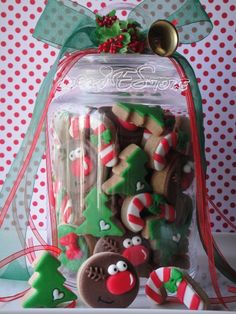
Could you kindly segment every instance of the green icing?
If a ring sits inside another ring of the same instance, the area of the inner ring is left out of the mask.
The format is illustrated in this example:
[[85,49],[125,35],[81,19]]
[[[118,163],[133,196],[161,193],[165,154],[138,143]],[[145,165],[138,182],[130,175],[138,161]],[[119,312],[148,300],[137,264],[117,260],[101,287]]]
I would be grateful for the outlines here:
[[190,140],[190,138],[188,134],[187,133],[180,130],[178,132],[178,141],[176,149],[179,151],[184,151],[186,149],[187,145],[187,144]]
[[139,104],[123,103],[121,102],[117,104],[117,105],[125,110],[130,113],[133,112],[135,112],[139,114],[140,116],[145,117],[149,117],[162,127],[164,127],[164,117],[162,108],[158,106],[151,107],[146,105]]
[[165,203],[165,200],[163,196],[158,194],[153,194],[152,197],[153,201],[152,205],[148,209],[150,213],[155,214],[161,213],[160,212],[160,210],[159,205]]
[[169,292],[171,293],[175,293],[177,291],[178,287],[178,285],[177,284],[182,281],[183,277],[183,276],[182,272],[175,268],[172,268],[171,272],[171,276],[169,281],[165,283],[164,284],[165,289]]
[[106,130],[100,135],[96,135],[92,134],[90,137],[90,139],[91,143],[95,146],[98,146],[100,140],[104,142],[105,144],[109,144],[111,142],[112,138],[112,134],[110,130],[108,129]]
[[[59,243],[58,245],[61,250],[61,255],[60,253],[59,259],[64,266],[73,272],[77,272],[80,267],[85,260],[89,257],[89,249],[87,244],[85,240],[82,236],[78,236],[78,243],[77,241],[78,246],[82,252],[83,254],[79,259],[75,259],[71,260],[66,256],[66,247],[63,246]],[[60,225],[58,228],[58,235],[59,239],[71,233],[76,233],[76,227],[71,225],[63,224],[65,225]]]
[[113,220],[114,215],[109,207],[107,207],[108,197],[103,193],[98,191],[95,186],[89,193],[85,199],[86,208],[83,213],[83,216],[86,220],[77,228],[76,233],[79,234],[90,234],[96,237],[113,236],[123,236],[124,231],[116,225]]
[[33,289],[30,289],[28,293],[25,295],[25,299],[23,303],[23,308],[53,308],[62,303],[71,301],[77,299],[77,296],[71,291],[64,286],[65,280],[64,276],[57,270],[61,264],[58,259],[53,256],[49,252],[45,252],[41,257],[37,263],[35,267],[35,271],[37,272],[37,276],[33,277],[31,283]]
[[108,191],[109,194],[116,194],[116,193],[128,196],[137,194],[145,192],[150,192],[151,189],[145,178],[147,174],[147,171],[145,165],[148,161],[147,155],[141,148],[137,146],[137,148],[125,161],[127,165],[120,175],[120,181],[116,185],[112,186]]
[[164,219],[156,219],[148,220],[147,222],[147,226],[149,233],[150,240],[154,242],[155,247],[160,253],[160,264],[164,266],[168,266],[171,261],[173,255],[181,253],[186,252],[187,248],[187,244],[186,244],[188,232],[188,225],[180,226],[176,226],[175,222],[171,223],[166,222]]

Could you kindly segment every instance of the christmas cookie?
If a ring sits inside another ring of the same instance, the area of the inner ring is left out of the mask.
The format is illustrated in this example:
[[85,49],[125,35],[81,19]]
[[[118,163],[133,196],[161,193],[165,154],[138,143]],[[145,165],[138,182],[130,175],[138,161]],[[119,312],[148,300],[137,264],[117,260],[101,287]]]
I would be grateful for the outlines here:
[[155,193],[163,195],[169,203],[174,205],[176,201],[177,196],[181,189],[180,181],[181,179],[181,168],[182,162],[180,154],[176,153],[170,153],[168,156],[167,161],[167,165],[163,170],[159,171],[154,171],[154,172],[151,179],[151,183],[153,190]]
[[82,264],[92,253],[96,242],[95,238],[88,235],[78,235],[76,232],[76,226],[65,224],[63,224],[58,226],[58,238],[59,248],[61,249],[61,253],[59,259],[64,267],[68,269],[73,272],[77,272]]
[[142,230],[145,226],[145,220],[148,215],[153,214],[170,222],[175,221],[175,210],[173,206],[166,203],[163,197],[157,194],[145,193],[141,193],[134,196],[126,197],[122,205],[121,212],[121,219],[126,228],[134,232],[138,232]]
[[131,144],[135,144],[140,146],[144,130],[145,129],[136,126],[132,123],[127,122],[120,119],[112,112],[111,107],[101,107],[103,108],[99,108],[99,112],[106,115],[112,122],[114,125],[116,130],[117,138],[117,139],[119,143],[120,150],[122,150]]
[[145,192],[150,191],[150,188],[146,180],[147,171],[146,166],[147,160],[147,156],[145,152],[138,146],[134,144],[131,144],[122,151],[119,156],[120,162],[112,169],[113,175],[102,185],[103,191],[107,194],[116,194],[116,193],[124,195],[133,195]]
[[164,127],[164,121],[163,110],[158,106],[152,106],[139,104],[125,103],[120,102],[113,106],[112,109],[113,113],[122,121],[132,123],[138,127],[142,127],[149,130],[152,134],[159,135],[163,133]]
[[114,126],[111,121],[107,118],[105,114],[102,114],[96,111],[90,113],[85,116],[81,115],[80,117],[76,116],[71,119],[70,132],[71,136],[75,139],[79,138],[80,132],[86,129],[90,131],[90,141],[96,149],[98,153],[98,157],[101,162],[103,166],[109,167],[113,167],[118,161],[117,156],[116,133]]
[[175,206],[176,216],[176,221],[175,219],[176,226],[184,226],[182,225],[189,226],[190,224],[192,219],[193,207],[193,202],[191,198],[187,195],[183,193],[179,194],[178,195]]
[[107,252],[111,252],[118,253],[122,255],[126,258],[134,265],[136,270],[139,277],[148,277],[152,269],[153,269],[150,263],[151,261],[151,250],[149,242],[145,239],[139,234],[136,234],[131,232],[127,232],[121,237],[109,237],[109,236],[99,239],[94,249],[94,253]]
[[91,307],[100,308],[125,308],[131,304],[137,296],[139,287],[139,280],[134,267],[126,258],[116,253],[104,252],[95,254],[92,256],[83,264],[78,273],[77,280],[77,285],[79,294],[84,302]]
[[191,185],[194,179],[194,165],[193,161],[189,160],[185,160],[187,161],[182,165],[181,180],[181,186],[182,190],[187,190]]
[[111,208],[111,205],[107,196],[101,191],[95,187],[90,190],[90,191],[86,197],[85,200],[86,207],[82,214],[85,219],[79,227],[77,228],[76,233],[79,234],[87,234],[92,235],[96,237],[103,237],[109,235],[115,235],[120,236],[124,234],[124,230],[118,219],[115,218],[115,214]]
[[180,270],[180,269],[172,267],[162,267],[153,271],[150,276],[146,284],[145,288],[146,296],[156,304],[164,304],[167,300],[168,296],[174,296],[190,310],[206,310],[209,306],[209,300],[206,294],[197,283],[191,277]]
[[32,276],[29,281],[31,288],[24,296],[22,304],[24,308],[52,308],[56,307],[61,304],[67,302],[77,299],[77,296],[64,285],[66,280],[63,276],[58,270],[61,264],[55,257],[48,252],[45,252],[35,261],[34,266],[35,273]]
[[188,117],[182,116],[176,116],[175,118],[175,122],[173,130],[179,134],[180,135],[180,139],[178,144],[176,148],[178,151],[179,152],[183,154],[188,156],[192,156],[192,151],[191,132],[190,121]]
[[[142,236],[150,241],[151,248],[158,251],[158,264],[164,266],[171,265],[176,266],[173,264],[173,260],[180,256],[184,256],[188,251],[188,239],[189,231],[188,226],[177,226],[175,222],[170,223],[162,219],[156,218],[154,215],[153,217],[147,218],[145,227],[142,232]],[[190,266],[185,264],[182,268],[187,268]]]

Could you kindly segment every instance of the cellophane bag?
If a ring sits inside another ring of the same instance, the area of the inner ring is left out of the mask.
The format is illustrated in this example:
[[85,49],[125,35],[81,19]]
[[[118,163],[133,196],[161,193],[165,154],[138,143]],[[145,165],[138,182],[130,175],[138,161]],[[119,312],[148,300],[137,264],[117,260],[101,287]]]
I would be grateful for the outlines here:
[[[202,104],[197,82],[190,64],[177,51],[170,57],[162,57],[152,54],[147,40],[149,28],[158,18],[174,25],[180,44],[193,43],[206,37],[212,29],[212,25],[206,13],[198,0],[169,1],[145,0],[132,8],[126,21],[119,20],[114,10],[103,17],[70,0],[49,0],[34,32],[34,37],[61,49],[57,59],[51,68],[39,91],[30,125],[1,191],[0,238],[2,243],[10,242],[0,253],[0,277],[6,279],[27,280],[32,273],[32,266],[39,251],[49,250],[61,261],[61,270],[70,286],[75,287],[77,275],[89,259],[99,253],[109,252],[116,253],[133,265],[141,286],[139,296],[144,293],[143,286],[152,271],[159,267],[174,266],[185,271],[193,277],[199,278],[197,258],[200,237],[208,258],[210,276],[218,299],[223,303],[218,286],[215,266],[229,279],[236,283],[235,272],[224,258],[211,236],[206,187]],[[39,175],[45,179],[45,209],[47,213],[47,227],[43,235],[33,224],[32,209]],[[104,276],[98,265],[87,273],[95,282]],[[24,291],[0,300],[9,301],[24,295]],[[125,265],[112,265],[108,271],[113,274]],[[42,162],[47,171],[43,174],[38,173]],[[123,4],[116,7],[117,13],[124,8]]]

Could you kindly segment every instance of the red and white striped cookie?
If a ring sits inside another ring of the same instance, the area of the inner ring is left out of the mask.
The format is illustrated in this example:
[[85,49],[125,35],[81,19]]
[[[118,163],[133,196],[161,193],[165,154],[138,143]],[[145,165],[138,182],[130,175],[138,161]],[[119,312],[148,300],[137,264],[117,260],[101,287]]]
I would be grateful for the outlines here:
[[166,221],[171,222],[175,221],[176,217],[176,212],[173,206],[167,203],[163,203],[165,204],[160,204],[159,207],[161,211],[160,216],[160,218],[164,218]]
[[72,206],[72,202],[71,197],[70,199],[68,192],[67,194],[63,188],[60,192],[62,194],[58,197],[60,198],[60,203],[58,204],[61,217],[62,222],[65,223],[70,224],[74,222],[74,216]]
[[138,232],[142,230],[145,226],[145,222],[143,218],[141,218],[141,214],[143,210],[147,209],[152,205],[153,201],[152,194],[148,193],[140,193],[140,194],[130,197],[128,197],[124,200],[121,211],[121,218],[124,224],[127,228],[128,229],[134,232]]
[[[90,129],[92,134],[97,137],[97,148],[99,157],[103,165],[107,167],[111,167],[115,166],[118,161],[115,140],[113,137],[113,133],[108,126],[108,118],[104,118],[97,113],[91,113],[84,116],[75,116],[70,119],[70,127],[69,131],[71,136],[76,139],[80,138],[81,131],[86,129]],[[109,131],[110,138],[107,139],[107,141],[104,141],[104,135],[105,137]],[[111,125],[110,119],[109,124]]]
[[152,135],[152,134],[149,130],[145,129],[144,130],[141,144],[142,146],[143,147],[144,147],[147,141]]
[[169,152],[171,148],[175,149],[177,145],[178,137],[177,133],[175,132],[171,132],[164,136],[160,137],[150,136],[146,142],[144,149],[146,152],[150,157],[150,166],[154,169],[158,171],[160,171],[164,169],[166,165],[166,156]]
[[173,267],[162,267],[155,270],[151,273],[149,278],[146,284],[145,289],[146,296],[153,301],[158,304],[162,304],[166,301],[168,296],[175,297],[181,301],[181,303],[185,304],[188,309],[193,310],[202,310],[208,308],[208,298],[206,294],[192,278],[186,274],[183,273],[180,269]]

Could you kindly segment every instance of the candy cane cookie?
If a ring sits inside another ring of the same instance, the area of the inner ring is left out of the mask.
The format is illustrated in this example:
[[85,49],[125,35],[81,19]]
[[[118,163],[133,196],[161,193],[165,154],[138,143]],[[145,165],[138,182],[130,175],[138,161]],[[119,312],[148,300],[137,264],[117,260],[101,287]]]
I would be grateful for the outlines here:
[[176,217],[175,210],[173,206],[165,202],[161,196],[157,194],[143,193],[130,197],[126,197],[122,205],[121,212],[121,217],[122,221],[128,230],[135,232],[140,232],[145,226],[145,218],[143,218],[143,215],[146,211],[146,214],[153,214],[158,215],[160,219],[164,219],[169,222],[173,222]]
[[145,152],[149,155],[150,158],[149,163],[151,167],[155,170],[160,171],[164,169],[167,163],[166,157],[171,149],[175,149],[177,145],[178,139],[178,134],[175,132],[171,132],[161,137],[152,136],[148,138],[144,147]]
[[76,116],[70,119],[70,134],[74,139],[78,139],[81,132],[87,129],[91,132],[90,140],[93,146],[97,149],[99,158],[104,166],[111,167],[115,166],[118,160],[117,157],[117,149],[114,126],[111,121],[103,114],[103,115],[96,112],[88,113],[86,115]]
[[145,287],[145,292],[147,297],[157,304],[162,304],[167,300],[168,296],[175,297],[189,309],[192,310],[203,310],[208,308],[209,304],[208,296],[192,278],[183,272],[179,269],[174,267],[162,267],[153,271],[150,275]]

